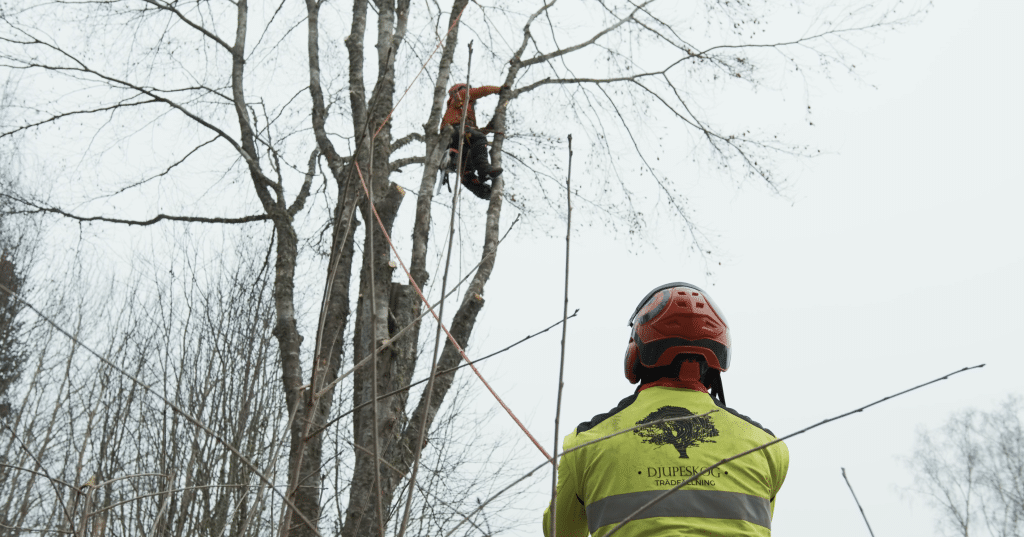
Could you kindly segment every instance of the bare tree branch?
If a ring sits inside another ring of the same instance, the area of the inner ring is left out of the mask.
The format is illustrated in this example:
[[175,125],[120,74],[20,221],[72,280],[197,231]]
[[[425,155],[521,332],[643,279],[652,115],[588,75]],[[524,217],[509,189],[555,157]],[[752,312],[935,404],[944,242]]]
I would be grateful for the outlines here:
[[319,155],[319,148],[312,150],[308,163],[308,168],[303,183],[297,196],[293,203],[288,209],[288,213],[293,216],[297,214],[304,206],[305,202],[309,195],[313,178],[315,175],[317,159]]
[[727,458],[721,460],[700,470],[692,476],[669,489],[636,510],[609,531],[604,537],[610,537],[638,515],[678,490],[723,464],[762,450],[773,445],[802,434],[825,424],[842,419],[856,413],[862,412],[871,407],[937,382],[945,380],[954,375],[974,369],[982,368],[986,364],[981,364],[963,368],[943,376],[885,397],[856,409],[831,417],[769,442]]
[[390,171],[397,171],[406,166],[414,164],[424,164],[426,159],[424,156],[414,156],[393,160],[390,164]]
[[413,141],[417,141],[424,142],[425,138],[423,134],[418,132],[412,132],[408,134],[393,141],[391,145],[392,151],[396,151]]
[[189,19],[171,4],[157,0],[141,0],[157,8],[174,14],[179,19],[188,25],[201,33],[222,47],[226,51],[230,53],[233,51],[233,47],[209,30]]
[[5,194],[0,195],[10,199],[14,199],[20,203],[30,206],[33,210],[23,212],[30,213],[48,213],[57,215],[81,222],[89,222],[93,221],[140,226],[149,226],[164,220],[199,223],[222,224],[241,224],[269,220],[270,216],[266,214],[254,215],[235,218],[184,216],[160,214],[148,220],[133,220],[99,216],[81,216],[70,213],[56,207],[41,206],[22,199],[17,199]]
[[[598,32],[589,39],[585,41],[572,46],[557,50],[546,54],[542,54],[520,62],[522,66],[527,67],[536,64],[550,61],[550,60],[584,48],[594,43],[601,37],[613,31],[629,21],[633,20],[636,13],[640,10],[655,0],[647,0],[641,4],[637,5],[631,13],[614,24],[605,28]],[[550,4],[543,7],[541,11],[545,11]]]
[[[254,151],[246,151],[241,144],[223,130],[175,101],[157,94],[155,91],[98,71],[91,68],[83,61],[77,58],[66,51],[50,43],[37,39],[23,30],[18,29],[30,39],[23,44],[30,45],[38,45],[57,53],[72,62],[76,66],[63,66],[43,64],[28,60],[21,60],[22,65],[26,68],[36,68],[59,72],[72,72],[89,74],[119,87],[132,90],[151,98],[153,102],[163,103],[180,112],[193,121],[214,132],[221,138],[228,142],[246,161],[255,172],[256,176],[268,183],[274,183],[260,171]],[[247,116],[244,112],[244,106],[240,115],[247,120]],[[247,121],[243,121],[243,125],[247,125]],[[240,72],[236,78],[240,79]]]

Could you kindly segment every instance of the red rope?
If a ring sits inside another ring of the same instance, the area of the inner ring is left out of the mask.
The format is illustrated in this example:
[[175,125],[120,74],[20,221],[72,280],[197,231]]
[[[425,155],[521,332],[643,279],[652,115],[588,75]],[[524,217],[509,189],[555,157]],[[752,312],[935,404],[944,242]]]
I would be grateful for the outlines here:
[[420,298],[444,331],[448,339],[501,406],[515,422],[519,427],[548,460],[552,458],[516,416],[480,373],[461,347],[455,340],[429,303],[408,270],[385,228],[373,202],[369,198],[368,188],[358,163],[355,163],[357,173],[370,203],[370,207],[385,237],[403,270]]
[[[388,234],[377,212],[375,205],[370,197],[368,188],[357,161],[356,169],[365,193],[370,203],[370,207],[379,226],[402,268],[419,297],[439,324],[449,340],[473,371],[502,407],[546,458],[550,461],[552,458],[483,377],[433,309],[418,285],[414,280]],[[371,139],[375,139],[410,89],[411,84],[374,133]],[[463,13],[460,14],[449,28],[445,36],[457,25]],[[440,39],[430,57],[434,54],[441,45]],[[425,62],[414,79],[422,73],[426,66]]]

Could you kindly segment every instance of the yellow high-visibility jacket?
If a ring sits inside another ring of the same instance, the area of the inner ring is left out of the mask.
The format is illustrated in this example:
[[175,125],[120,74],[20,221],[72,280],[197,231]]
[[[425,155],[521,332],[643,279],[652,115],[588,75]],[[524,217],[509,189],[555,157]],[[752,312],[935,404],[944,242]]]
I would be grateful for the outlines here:
[[[563,440],[564,451],[641,424],[693,415],[698,417],[655,424],[609,438],[563,455],[558,466],[556,537],[602,537],[652,499],[718,461],[774,440],[776,436],[752,420],[716,403],[707,393],[687,389],[653,386],[622,400],[616,408],[580,425]],[[615,534],[619,537],[662,536],[769,536],[776,496],[785,480],[789,462],[788,449],[782,441],[711,470],[635,517]],[[550,537],[550,508],[544,514],[544,536]]]

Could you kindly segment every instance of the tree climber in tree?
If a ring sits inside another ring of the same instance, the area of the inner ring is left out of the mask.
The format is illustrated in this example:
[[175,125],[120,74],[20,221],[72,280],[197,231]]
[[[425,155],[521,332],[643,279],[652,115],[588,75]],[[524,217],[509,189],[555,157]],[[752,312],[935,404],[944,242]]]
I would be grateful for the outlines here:
[[463,160],[465,168],[461,179],[466,188],[482,199],[490,199],[491,187],[486,181],[501,174],[503,168],[491,166],[487,152],[486,135],[477,127],[474,106],[475,101],[482,97],[497,93],[503,88],[496,86],[485,86],[469,88],[468,104],[466,99],[467,85],[459,82],[450,88],[446,111],[443,117],[441,127],[452,125],[455,129],[448,148],[457,150],[459,142],[458,133],[464,105],[466,106],[466,117],[464,150],[469,158]]
[[[628,323],[632,330],[625,356],[625,375],[631,384],[640,383],[634,394],[622,400],[614,409],[581,424],[564,439],[564,451],[643,424],[647,426],[594,443],[565,455],[559,460],[555,529],[557,537],[603,536],[625,521],[617,536],[661,535],[770,536],[776,496],[787,474],[789,459],[788,448],[780,442],[712,469],[635,516],[630,516],[650,501],[721,460],[775,440],[774,434],[759,424],[725,406],[721,376],[730,366],[730,333],[721,309],[699,287],[676,281],[653,289],[638,305]],[[544,514],[544,535],[551,537],[550,507]]]

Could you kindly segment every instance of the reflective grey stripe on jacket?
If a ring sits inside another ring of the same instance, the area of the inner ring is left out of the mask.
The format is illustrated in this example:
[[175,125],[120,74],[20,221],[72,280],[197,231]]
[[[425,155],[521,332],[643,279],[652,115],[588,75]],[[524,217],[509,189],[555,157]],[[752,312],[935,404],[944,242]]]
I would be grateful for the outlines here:
[[[678,490],[637,515],[633,520],[657,517],[693,517],[715,519],[729,519],[745,521],[771,529],[770,503],[768,499],[742,493],[710,490]],[[610,496],[586,506],[586,512],[589,530],[592,534],[601,527],[623,521],[638,509],[666,492],[655,490],[629,493]]]

